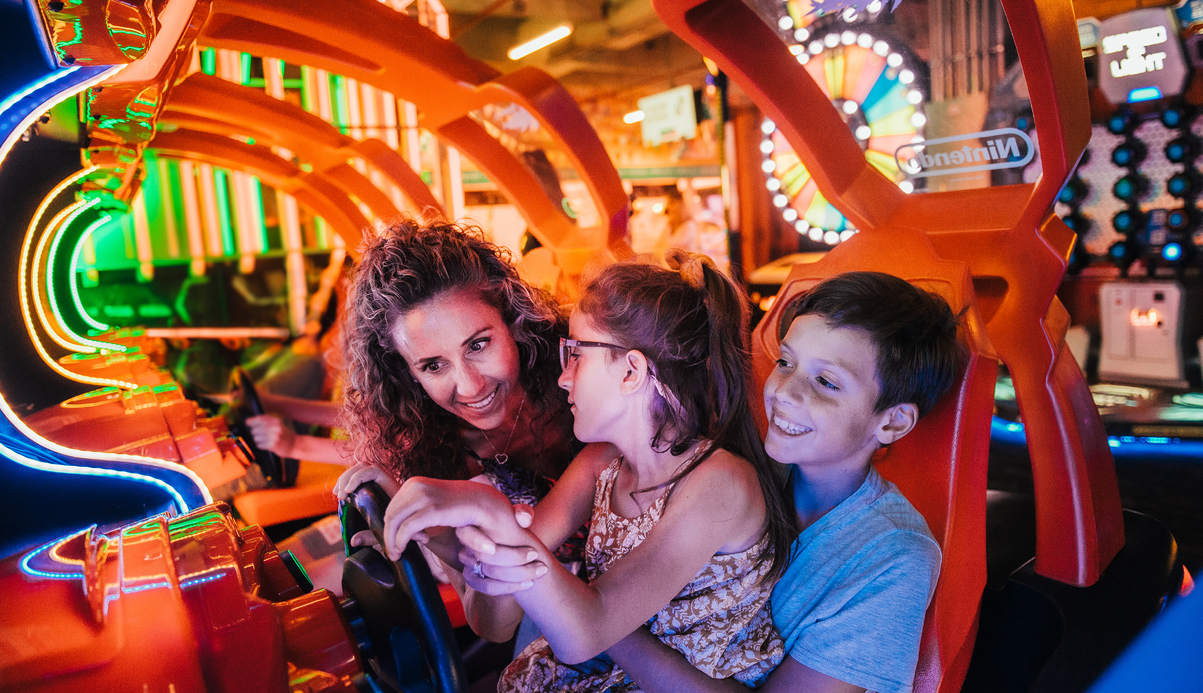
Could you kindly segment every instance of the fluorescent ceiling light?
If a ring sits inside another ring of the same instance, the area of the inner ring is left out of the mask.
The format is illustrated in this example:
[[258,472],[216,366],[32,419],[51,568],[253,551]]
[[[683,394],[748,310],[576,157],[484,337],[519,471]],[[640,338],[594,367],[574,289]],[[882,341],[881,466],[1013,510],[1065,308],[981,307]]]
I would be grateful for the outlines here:
[[525,43],[517,46],[508,51],[507,56],[512,60],[517,60],[568,36],[572,33],[572,26],[565,25],[556,28]]
[[628,124],[631,124],[641,122],[645,117],[645,113],[641,110],[637,110],[628,113],[623,116],[623,121]]

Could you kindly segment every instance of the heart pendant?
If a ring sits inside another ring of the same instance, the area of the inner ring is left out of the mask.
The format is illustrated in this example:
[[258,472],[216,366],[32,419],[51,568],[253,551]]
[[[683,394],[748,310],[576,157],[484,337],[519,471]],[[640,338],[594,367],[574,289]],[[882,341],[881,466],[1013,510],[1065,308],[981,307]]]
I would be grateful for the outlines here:
[[496,462],[500,465],[505,465],[508,460],[508,455],[504,453],[496,453],[495,458]]

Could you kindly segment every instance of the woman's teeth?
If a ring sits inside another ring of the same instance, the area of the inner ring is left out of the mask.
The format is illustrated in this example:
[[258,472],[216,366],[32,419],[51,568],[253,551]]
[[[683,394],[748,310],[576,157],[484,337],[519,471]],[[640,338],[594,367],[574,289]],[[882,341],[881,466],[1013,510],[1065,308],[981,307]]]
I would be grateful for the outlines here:
[[482,410],[488,407],[492,403],[496,396],[499,389],[498,388],[485,398],[475,403],[462,402],[463,406],[474,409]]
[[777,415],[774,415],[772,420],[775,426],[776,426],[786,433],[792,435],[799,435],[810,431],[811,429],[791,422],[784,419]]

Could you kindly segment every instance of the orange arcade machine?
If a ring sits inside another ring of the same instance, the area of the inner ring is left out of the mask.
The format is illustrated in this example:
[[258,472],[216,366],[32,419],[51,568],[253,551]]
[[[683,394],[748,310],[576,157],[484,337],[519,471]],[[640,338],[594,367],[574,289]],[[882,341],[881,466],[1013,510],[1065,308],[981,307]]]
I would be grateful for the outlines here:
[[[1180,586],[1171,539],[1122,511],[1106,437],[1082,374],[1065,343],[1066,315],[1055,294],[1076,236],[1051,210],[1090,136],[1073,10],[1067,1],[1007,0],[1004,4],[1028,82],[1040,153],[1040,178],[1032,183],[910,195],[883,174],[795,52],[741,0],[656,0],[653,5],[670,29],[709,57],[754,100],[793,149],[817,192],[859,231],[817,263],[793,268],[778,298],[795,294],[823,277],[853,268],[886,270],[937,292],[965,314],[971,361],[958,386],[906,441],[877,462],[924,514],[944,551],[943,573],[924,630],[916,688],[923,691],[984,690],[1005,674],[1017,690],[1062,685],[1080,691]],[[288,84],[288,64],[307,65],[395,95],[416,107],[427,130],[472,158],[512,198],[546,251],[534,259],[547,283],[567,286],[597,249],[623,250],[625,199],[599,145],[567,94],[537,70],[498,75],[382,2],[339,3],[156,2],[106,15],[107,25],[83,4],[35,3],[35,27],[45,27],[55,69],[12,90],[0,115],[13,123],[0,150],[0,203],[27,196],[17,301],[40,360],[26,361],[67,380],[116,387],[109,395],[160,409],[177,400],[170,394],[139,395],[141,371],[79,376],[51,349],[107,357],[120,335],[80,330],[63,291],[53,278],[62,229],[122,212],[147,174],[136,163],[149,155],[194,162],[180,208],[208,204],[212,169],[254,178],[279,192],[283,232],[291,200],[343,236],[351,249],[362,228],[403,208],[418,208],[432,197],[390,147],[351,137],[297,107],[191,69],[192,44],[280,59],[279,69],[262,62],[264,91]],[[65,449],[33,431],[5,404],[6,429],[24,485],[58,469],[110,481],[137,463],[140,483],[176,493],[146,510],[165,512],[120,528],[51,533],[81,518],[44,519],[41,535],[0,565],[0,581],[10,598],[5,633],[24,633],[23,646],[0,648],[0,688],[62,690],[130,684],[177,690],[404,690],[417,675],[439,690],[466,690],[447,616],[415,551],[394,565],[368,550],[347,557],[342,604],[317,589],[255,529],[235,526],[225,505],[209,505],[204,485],[188,464]],[[536,174],[495,139],[481,105],[501,99],[518,104],[546,129],[590,188],[602,226],[582,230]],[[985,483],[995,376],[1000,361],[1009,368],[1027,426],[1036,490],[1033,500],[989,493]],[[12,170],[32,168],[41,140],[18,138],[50,106],[83,91],[98,119],[88,122],[87,166],[42,174],[40,195],[15,184]],[[345,530],[380,527],[382,498],[362,488],[344,517]],[[753,339],[759,380],[776,352],[775,311],[771,306]],[[933,138],[920,153],[953,161],[948,152]],[[214,225],[203,211],[187,231]],[[1105,655],[1088,655],[1105,631]]]

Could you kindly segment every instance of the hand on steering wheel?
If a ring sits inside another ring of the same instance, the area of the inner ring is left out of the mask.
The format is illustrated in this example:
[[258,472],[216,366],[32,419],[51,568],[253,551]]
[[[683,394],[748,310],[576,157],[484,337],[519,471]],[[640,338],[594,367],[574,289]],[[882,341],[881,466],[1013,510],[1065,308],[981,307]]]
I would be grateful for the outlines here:
[[[239,434],[249,446],[256,462],[274,487],[288,487],[294,485],[299,465],[295,459],[286,459],[267,449],[258,446],[251,431],[241,430]],[[241,401],[251,416],[245,417],[248,422],[250,418],[266,415],[266,413],[252,379],[242,368],[236,368],[233,374],[234,385],[241,393]],[[242,425],[236,428],[247,428]]]
[[411,541],[396,562],[389,561],[376,550],[351,548],[349,539],[362,531],[372,532],[378,545],[383,545],[384,514],[389,498],[376,483],[367,483],[345,497],[339,509],[348,557],[344,563],[343,588],[349,603],[346,607],[355,627],[361,624],[367,640],[361,639],[361,647],[377,682],[396,691],[429,690],[438,693],[466,693],[467,677],[454,633],[436,583],[418,545]]

